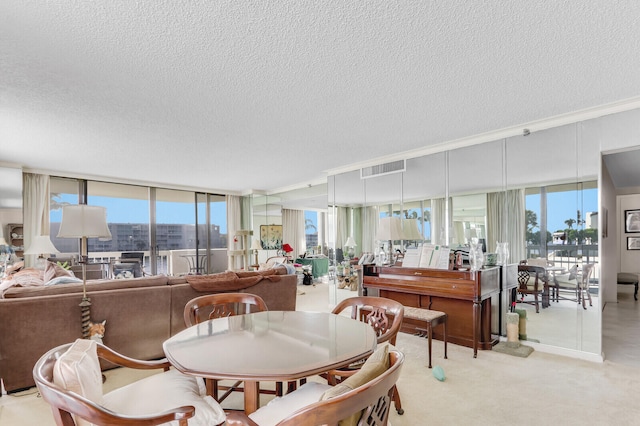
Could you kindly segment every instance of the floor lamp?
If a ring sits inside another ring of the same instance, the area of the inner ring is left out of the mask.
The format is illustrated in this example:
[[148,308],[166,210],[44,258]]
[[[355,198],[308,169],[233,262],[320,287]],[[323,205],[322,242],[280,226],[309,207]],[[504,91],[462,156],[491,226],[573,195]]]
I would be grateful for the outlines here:
[[59,231],[57,236],[63,238],[81,238],[80,263],[82,265],[83,283],[83,296],[80,304],[81,310],[82,338],[89,338],[90,309],[91,303],[86,291],[86,265],[88,261],[88,255],[87,238],[100,238],[111,239],[111,234],[108,228],[106,216],[106,208],[98,206],[80,205],[63,206],[62,213],[62,219]]

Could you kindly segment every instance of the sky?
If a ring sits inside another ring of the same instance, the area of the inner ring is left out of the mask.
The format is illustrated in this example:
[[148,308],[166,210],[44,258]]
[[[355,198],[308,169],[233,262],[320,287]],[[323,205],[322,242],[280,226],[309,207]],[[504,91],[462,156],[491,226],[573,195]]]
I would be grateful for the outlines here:
[[[598,197],[597,188],[583,190],[582,206],[579,206],[577,194],[574,202],[567,201],[567,192],[551,192],[547,193],[547,230],[551,232],[568,229],[565,221],[570,218],[577,219],[577,210],[581,211],[583,221],[588,219],[586,214],[589,212],[598,212]],[[526,196],[526,209],[536,212],[539,224],[540,218],[540,194]]]

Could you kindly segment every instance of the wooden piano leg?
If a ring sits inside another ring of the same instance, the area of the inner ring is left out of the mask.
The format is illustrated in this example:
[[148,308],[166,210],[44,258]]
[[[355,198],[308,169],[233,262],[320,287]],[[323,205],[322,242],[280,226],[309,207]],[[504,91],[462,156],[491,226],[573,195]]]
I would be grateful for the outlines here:
[[477,358],[478,347],[479,341],[479,335],[480,329],[479,322],[481,318],[480,311],[480,303],[474,300],[473,309],[473,358]]

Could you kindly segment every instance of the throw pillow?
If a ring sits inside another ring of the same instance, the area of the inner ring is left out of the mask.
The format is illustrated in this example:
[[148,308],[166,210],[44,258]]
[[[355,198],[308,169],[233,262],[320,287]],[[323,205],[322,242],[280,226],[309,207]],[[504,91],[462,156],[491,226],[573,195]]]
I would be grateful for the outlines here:
[[[343,394],[363,385],[379,376],[389,368],[389,356],[388,354],[389,344],[384,344],[377,349],[366,361],[357,373],[330,389],[324,392],[320,400],[326,400]],[[339,426],[356,426],[363,412],[358,412],[339,422]]]
[[386,371],[389,367],[389,357],[388,353],[389,345],[385,344],[379,347],[366,361],[358,371],[353,375],[349,377],[339,384],[330,389],[323,394],[321,400],[325,400],[340,395],[356,388],[370,381]]
[[[53,369],[53,378],[55,384],[65,389],[78,394],[98,404],[102,404],[103,397],[102,390],[102,376],[99,361],[97,356],[96,343],[93,341],[85,339],[77,339],[72,345],[56,362]],[[90,423],[76,416],[76,424],[84,426],[90,425]]]
[[47,261],[44,273],[44,282],[46,283],[53,279],[53,278],[65,276],[73,276],[73,273],[69,270],[67,270],[61,266],[49,261]]
[[72,276],[59,276],[61,277],[56,277],[52,279],[49,281],[45,282],[44,286],[48,286],[60,284],[75,283],[79,283],[83,282],[83,280],[79,278]]

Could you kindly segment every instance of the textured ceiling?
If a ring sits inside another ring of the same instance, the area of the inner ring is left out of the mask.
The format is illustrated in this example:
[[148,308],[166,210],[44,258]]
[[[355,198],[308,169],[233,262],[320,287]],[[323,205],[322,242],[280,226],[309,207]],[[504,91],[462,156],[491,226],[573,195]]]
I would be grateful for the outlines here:
[[328,171],[352,164],[639,96],[640,86],[640,3],[635,0],[566,2],[544,1],[445,2],[372,0],[367,2],[278,0],[251,2],[234,1],[100,0],[85,2],[3,0],[0,4],[0,161],[36,170],[131,181],[150,182],[197,189],[230,191],[271,190],[321,180]]

